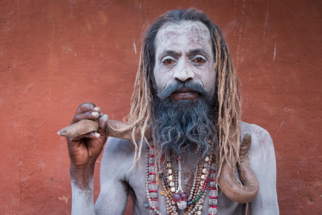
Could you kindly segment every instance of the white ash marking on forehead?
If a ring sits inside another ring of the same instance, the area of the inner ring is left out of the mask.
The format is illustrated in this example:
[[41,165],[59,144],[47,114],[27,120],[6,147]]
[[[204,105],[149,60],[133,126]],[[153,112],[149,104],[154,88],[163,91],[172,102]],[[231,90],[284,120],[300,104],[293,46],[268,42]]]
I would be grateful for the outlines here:
[[[182,21],[178,23],[167,23],[163,26],[162,26],[157,34],[156,39],[156,48],[161,49],[167,46],[170,46],[176,48],[180,48],[180,46],[188,47],[187,44],[190,46],[196,46],[192,48],[206,48],[211,42],[211,38],[209,30],[204,24],[198,21]],[[176,39],[180,36],[180,40]]]

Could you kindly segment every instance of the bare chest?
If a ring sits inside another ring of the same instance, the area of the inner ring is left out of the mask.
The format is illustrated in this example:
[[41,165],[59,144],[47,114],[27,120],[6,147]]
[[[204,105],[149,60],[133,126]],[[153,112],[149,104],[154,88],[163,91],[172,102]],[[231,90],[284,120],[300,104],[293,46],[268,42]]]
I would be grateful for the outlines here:
[[[146,168],[136,168],[135,170],[129,179],[128,183],[132,187],[133,191],[130,196],[132,200],[133,206],[133,210],[134,214],[150,214],[150,207],[147,195],[148,190],[146,180]],[[246,204],[239,204],[230,200],[221,192],[220,188],[218,188],[218,209],[217,214],[223,214],[244,215],[246,210]],[[196,160],[192,159],[183,163],[182,174],[182,179],[181,181],[183,190],[190,195],[191,191],[193,187],[195,165]],[[158,189],[157,195],[158,209],[163,215],[167,215],[167,201],[164,190],[162,184],[159,184]],[[201,214],[208,214],[209,204],[209,186],[207,186],[206,193],[203,203],[196,207],[195,205],[191,208],[196,208],[195,212],[201,209]],[[187,210],[180,210],[176,206],[176,210],[179,215],[185,214]]]

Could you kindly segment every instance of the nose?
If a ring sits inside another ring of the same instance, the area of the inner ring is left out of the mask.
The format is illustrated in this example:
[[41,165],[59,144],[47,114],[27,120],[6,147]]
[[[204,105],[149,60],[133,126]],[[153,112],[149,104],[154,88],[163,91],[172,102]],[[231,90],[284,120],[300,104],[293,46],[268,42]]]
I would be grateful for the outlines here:
[[174,74],[173,76],[176,81],[183,82],[190,81],[194,79],[194,74],[193,70],[189,64],[190,63],[185,60],[179,62],[175,69]]

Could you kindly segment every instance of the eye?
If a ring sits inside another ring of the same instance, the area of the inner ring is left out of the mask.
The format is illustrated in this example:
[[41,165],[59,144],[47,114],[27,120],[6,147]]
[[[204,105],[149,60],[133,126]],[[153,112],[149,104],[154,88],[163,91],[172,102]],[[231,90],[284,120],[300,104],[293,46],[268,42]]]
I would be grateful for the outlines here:
[[204,63],[206,60],[203,58],[201,57],[197,57],[192,60],[194,63]]
[[176,62],[174,61],[176,60],[170,59],[172,58],[168,58],[164,60],[161,62],[165,65],[170,65]]

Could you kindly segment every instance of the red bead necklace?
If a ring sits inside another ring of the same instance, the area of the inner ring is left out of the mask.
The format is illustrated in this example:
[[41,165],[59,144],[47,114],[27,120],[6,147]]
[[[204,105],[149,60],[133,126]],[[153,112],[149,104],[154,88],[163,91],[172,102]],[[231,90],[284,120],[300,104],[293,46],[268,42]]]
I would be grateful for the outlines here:
[[194,177],[194,180],[190,195],[183,191],[181,183],[181,157],[178,158],[178,180],[174,180],[170,157],[167,156],[165,165],[165,171],[157,171],[157,167],[155,164],[155,147],[150,143],[151,147],[147,151],[146,191],[150,207],[150,215],[155,214],[162,215],[158,208],[158,186],[161,181],[162,187],[161,194],[166,196],[166,200],[167,214],[177,215],[177,209],[182,210],[186,210],[185,215],[201,214],[202,207],[207,191],[208,183],[209,181],[209,204],[208,215],[216,215],[217,211],[217,200],[218,194],[217,189],[217,185],[215,181],[216,176],[215,165],[213,158],[212,153],[202,162],[201,153],[200,154]]

